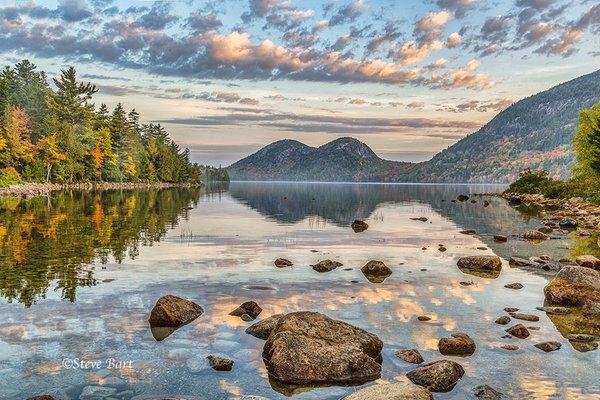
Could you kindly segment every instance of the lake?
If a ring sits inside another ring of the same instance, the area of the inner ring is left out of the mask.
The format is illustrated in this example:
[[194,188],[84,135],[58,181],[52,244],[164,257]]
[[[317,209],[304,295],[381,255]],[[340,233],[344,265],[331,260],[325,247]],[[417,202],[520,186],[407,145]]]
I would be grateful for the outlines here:
[[[544,303],[543,288],[553,276],[548,271],[511,268],[505,260],[501,274],[495,278],[467,275],[455,266],[459,256],[494,253],[507,260],[511,255],[566,257],[599,252],[597,238],[577,238],[565,235],[537,244],[510,237],[540,226],[534,210],[517,210],[498,197],[472,197],[476,202],[451,202],[458,194],[502,191],[502,186],[257,183],[232,183],[227,187],[126,191],[67,191],[28,200],[0,199],[0,399],[21,399],[45,392],[64,399],[91,398],[148,399],[166,395],[189,399],[239,399],[251,395],[274,399],[339,399],[357,387],[298,388],[270,382],[260,354],[264,342],[243,332],[250,324],[227,314],[244,301],[254,300],[264,309],[260,317],[301,310],[317,311],[376,333],[384,342],[381,382],[400,380],[415,367],[394,356],[394,350],[417,347],[427,362],[447,358],[459,362],[467,372],[450,393],[435,394],[435,399],[473,399],[472,388],[485,383],[515,399],[600,399],[600,351],[579,352],[563,337],[573,329],[568,320],[535,310]],[[148,324],[149,313],[158,298],[168,293],[193,300],[205,309],[204,315],[157,342]],[[522,322],[536,328],[528,339],[504,338],[506,326],[493,323],[509,306],[540,316],[540,322]],[[467,332],[475,341],[478,349],[471,357],[444,357],[437,351],[437,340],[454,332]],[[394,273],[382,283],[370,283],[359,269],[371,259],[384,261]],[[205,359],[210,354],[222,354],[236,361],[232,372],[215,372]],[[325,274],[314,271],[309,266],[325,258],[340,261],[344,266]],[[540,352],[533,344],[551,340],[562,342],[562,349],[551,353]],[[356,234],[349,226],[354,219],[366,219],[370,229]],[[292,268],[276,268],[272,262],[281,256],[295,262]],[[494,234],[509,235],[508,243],[494,243]],[[522,282],[523,290],[506,289],[505,283]],[[502,344],[519,344],[517,352],[501,349]],[[477,235],[460,234],[464,229],[476,229]],[[416,321],[423,314],[433,318],[427,322]],[[460,281],[474,281],[472,286],[462,286]],[[426,223],[410,219],[426,216]],[[448,249],[438,252],[439,243]]]

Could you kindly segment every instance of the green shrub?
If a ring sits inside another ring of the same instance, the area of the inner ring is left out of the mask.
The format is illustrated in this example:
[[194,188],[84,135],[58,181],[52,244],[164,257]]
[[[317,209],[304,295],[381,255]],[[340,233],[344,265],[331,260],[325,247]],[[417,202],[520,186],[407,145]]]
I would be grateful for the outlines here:
[[4,187],[19,183],[21,182],[21,178],[18,172],[12,167],[7,167],[9,168],[4,168],[0,170],[0,187]]

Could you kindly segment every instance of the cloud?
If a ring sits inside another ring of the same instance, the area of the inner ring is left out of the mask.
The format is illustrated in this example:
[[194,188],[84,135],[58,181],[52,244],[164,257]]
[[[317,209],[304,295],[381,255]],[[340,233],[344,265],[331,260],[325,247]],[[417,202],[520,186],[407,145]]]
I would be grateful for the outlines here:
[[273,9],[277,6],[277,0],[250,0],[249,5],[250,10],[242,15],[242,20],[245,22],[249,22],[256,18],[260,18],[264,17]]
[[186,25],[196,32],[203,32],[216,29],[222,26],[223,24],[216,14],[212,13],[207,13],[207,14],[196,11],[189,16],[186,20]]
[[344,6],[340,7],[332,16],[329,21],[329,26],[339,25],[353,22],[362,14],[364,5],[364,0],[354,0]]
[[83,20],[88,18],[93,15],[88,6],[87,2],[84,0],[61,0],[57,9],[61,16],[63,20],[70,22],[75,22]]
[[329,21],[327,20],[320,20],[314,24],[312,28],[312,32],[314,33],[327,28],[329,27]]
[[446,43],[447,48],[453,48],[458,46],[462,41],[462,37],[461,36],[458,32],[455,32],[448,36]]
[[171,8],[169,3],[160,1],[158,1],[153,4],[151,8],[147,13],[142,15],[136,22],[136,24],[144,28],[154,30],[160,30],[164,29],[167,25],[179,19],[176,15],[170,13]]
[[501,111],[514,103],[514,100],[507,98],[498,98],[490,100],[485,101],[471,100],[465,101],[455,105],[444,105],[437,109],[440,111],[447,111],[456,113],[460,113],[470,111],[486,112],[491,111]]
[[257,100],[252,98],[245,97],[241,97],[238,93],[233,92],[213,91],[211,92],[203,92],[199,94],[195,94],[187,93],[181,96],[182,99],[195,99],[213,102],[237,103],[249,105],[257,105],[261,103]]
[[409,108],[416,109],[423,109],[425,104],[423,101],[414,101],[407,104],[408,109]]
[[437,4],[440,9],[445,9],[449,10],[454,13],[455,18],[462,18],[476,5],[476,0],[437,0]]
[[433,80],[438,87],[446,89],[457,88],[484,89],[488,89],[492,87],[494,83],[487,74],[479,74],[474,71],[480,67],[481,61],[473,59],[466,64],[465,66],[454,69],[436,77]]

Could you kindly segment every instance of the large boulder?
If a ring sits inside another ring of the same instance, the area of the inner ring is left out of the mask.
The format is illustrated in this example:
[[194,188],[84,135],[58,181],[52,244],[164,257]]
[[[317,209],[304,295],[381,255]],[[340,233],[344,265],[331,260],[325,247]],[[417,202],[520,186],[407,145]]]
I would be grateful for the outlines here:
[[368,280],[374,283],[380,283],[384,281],[388,277],[392,274],[392,270],[388,267],[381,261],[376,260],[372,260],[360,269]]
[[589,303],[600,301],[600,272],[596,270],[580,266],[566,266],[561,269],[550,283],[544,288],[544,292],[546,300],[555,305],[574,306],[582,306]]
[[597,258],[592,255],[581,255],[576,258],[576,263],[579,265],[583,267],[591,268],[596,270],[600,270],[600,259]]
[[167,295],[160,298],[156,303],[152,310],[149,319],[150,326],[165,327],[178,327],[189,323],[204,313],[202,307],[191,301],[172,295]]
[[465,372],[462,366],[454,361],[446,360],[439,360],[425,365],[407,373],[406,376],[415,384],[425,387],[434,392],[447,392],[453,389],[459,379],[461,379]]
[[301,311],[282,316],[268,338],[263,350],[263,358],[269,375],[276,380],[288,384],[347,384],[362,383],[378,379],[381,373],[381,353],[383,342],[375,335],[342,321],[335,320],[316,312]]
[[384,384],[376,384],[363,389],[344,397],[342,400],[433,400],[431,393],[425,388],[409,382],[396,382],[398,383]]
[[276,314],[271,316],[252,325],[245,330],[246,333],[260,339],[267,340],[273,330],[283,315],[284,314]]

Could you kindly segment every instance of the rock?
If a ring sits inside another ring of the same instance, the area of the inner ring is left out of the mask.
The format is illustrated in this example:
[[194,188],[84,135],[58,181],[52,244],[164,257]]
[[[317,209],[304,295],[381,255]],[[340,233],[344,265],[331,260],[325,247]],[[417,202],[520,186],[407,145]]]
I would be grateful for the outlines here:
[[538,228],[538,232],[539,231],[545,234],[549,234],[552,233],[553,229],[549,227],[545,226]]
[[463,202],[469,200],[469,196],[463,194],[459,194],[461,195],[458,195],[456,199],[461,202]]
[[504,344],[506,345],[502,345],[501,348],[511,351],[515,351],[519,349],[519,347],[518,345],[510,344]]
[[547,314],[554,315],[564,315],[572,313],[572,309],[564,307],[553,307],[549,306],[547,307],[537,307],[538,310],[546,312]]
[[370,281],[374,283],[380,283],[384,281],[388,277],[392,274],[392,270],[388,267],[381,261],[375,260],[370,260],[366,265],[361,268],[361,270],[365,276]]
[[408,349],[404,350],[397,350],[394,354],[399,358],[400,358],[406,362],[410,363],[419,364],[423,362],[424,361],[419,351],[415,349]]
[[598,342],[571,342],[572,345],[574,349],[580,352],[584,352],[593,351],[597,349],[599,345]]
[[275,266],[280,268],[293,266],[293,263],[289,260],[283,258],[279,258],[274,261]]
[[539,231],[540,230],[533,230],[526,232],[523,237],[527,240],[538,241],[546,240],[550,237],[544,233]]
[[204,313],[202,307],[191,301],[172,295],[167,295],[160,298],[156,303],[152,310],[149,319],[150,326],[163,327],[178,327],[189,323]]
[[355,233],[359,233],[364,231],[368,229],[369,225],[365,222],[360,220],[355,220],[351,225],[351,227]]
[[245,331],[248,334],[260,339],[267,340],[273,330],[283,315],[284,314],[275,314],[248,327]]
[[539,321],[539,317],[535,315],[522,313],[516,313],[514,312],[509,314],[516,319],[523,320],[531,322],[537,322]]
[[431,319],[429,316],[423,315],[421,315],[417,317],[418,320],[423,322],[428,321],[432,320]]
[[502,316],[498,318],[497,318],[495,322],[495,323],[503,325],[510,323],[511,319],[510,317],[506,316]]
[[241,317],[245,314],[249,316],[253,320],[262,312],[262,308],[254,301],[248,301],[243,303],[236,309],[229,313],[229,315]]
[[538,343],[533,346],[544,351],[545,352],[550,352],[555,351],[561,348],[561,343],[553,341],[547,341],[549,342]]
[[488,207],[490,204],[491,203],[487,200],[486,199],[483,203],[484,208],[485,207]]
[[522,205],[522,198],[519,196],[515,195],[511,195],[508,199],[508,204],[512,206]]
[[501,259],[497,256],[493,255],[479,255],[477,256],[472,256],[462,257],[458,260],[457,264],[459,268],[464,269],[472,270],[495,271],[500,271],[502,267],[502,263]]
[[397,383],[376,384],[360,390],[342,398],[342,400],[434,400],[431,394],[427,389],[409,382],[395,382]]
[[570,334],[565,337],[570,341],[573,342],[590,342],[594,341],[595,337],[593,335],[585,334]]
[[559,222],[559,224],[560,228],[567,229],[576,229],[578,225],[577,221],[576,221],[572,219],[564,219]]
[[472,281],[460,281],[459,284],[463,286],[469,286],[474,285],[474,282]]
[[576,258],[576,263],[581,266],[584,267],[591,268],[596,270],[600,270],[600,259],[597,258],[591,255],[581,255]]
[[409,218],[412,220],[424,222],[427,222],[428,220],[428,218],[424,217],[417,217],[413,218]]
[[82,390],[78,400],[92,400],[103,399],[111,396],[117,393],[117,389],[112,387],[100,386],[85,386]]
[[340,266],[344,265],[343,264],[339,262],[327,259],[327,260],[320,261],[319,263],[312,265],[312,267],[315,271],[320,272],[328,272],[333,270]]
[[521,324],[518,324],[511,327],[506,330],[509,334],[518,338],[523,339],[527,338],[530,334],[528,330],[525,326]]
[[505,306],[504,311],[508,313],[519,311],[519,309],[518,308],[510,307],[506,307]]
[[36,396],[30,397],[26,400],[55,400],[53,396],[49,395],[40,395]]
[[583,315],[587,316],[600,317],[600,302],[598,302],[593,301],[587,303],[582,307],[582,311]]
[[535,263],[527,259],[526,259],[519,257],[514,256],[509,258],[509,265],[511,266],[524,267],[539,266],[539,263]]
[[233,367],[234,363],[234,361],[230,359],[222,357],[211,355],[210,354],[207,358],[211,367],[215,370],[220,371],[231,371]]
[[591,235],[590,231],[586,230],[583,230],[579,232],[579,236],[583,237],[587,237],[591,236]]
[[381,373],[381,351],[384,344],[377,336],[347,323],[329,318],[319,313],[303,311],[291,313],[282,316],[266,342],[263,351],[263,359],[270,376],[280,382],[291,384],[340,384],[363,383],[379,378]]
[[256,318],[254,318],[248,314],[245,313],[240,316],[240,317],[243,321],[248,322],[252,321]]
[[448,250],[447,249],[445,246],[439,246],[438,249],[440,252],[444,252]]
[[471,338],[467,337],[454,337],[450,338],[441,338],[438,343],[438,348],[441,354],[446,355],[452,355],[467,356],[471,355],[475,352],[476,346],[474,342]]
[[469,230],[463,230],[459,231],[459,233],[467,235],[472,235],[476,234],[476,231],[472,229],[467,229]]
[[505,288],[513,289],[515,290],[519,290],[523,288],[523,286],[522,284],[517,282],[518,283],[512,283],[504,285]]
[[425,365],[407,373],[406,376],[415,384],[425,387],[434,392],[447,392],[453,389],[456,384],[463,376],[465,372],[462,366],[454,361],[446,360],[439,360]]
[[544,289],[545,299],[554,305],[573,306],[581,306],[587,303],[592,303],[600,300],[600,272],[589,268],[578,266],[566,266],[561,269],[550,283]]
[[473,393],[478,399],[485,400],[500,400],[503,398],[503,394],[497,391],[491,387],[487,385],[482,385],[474,388]]

